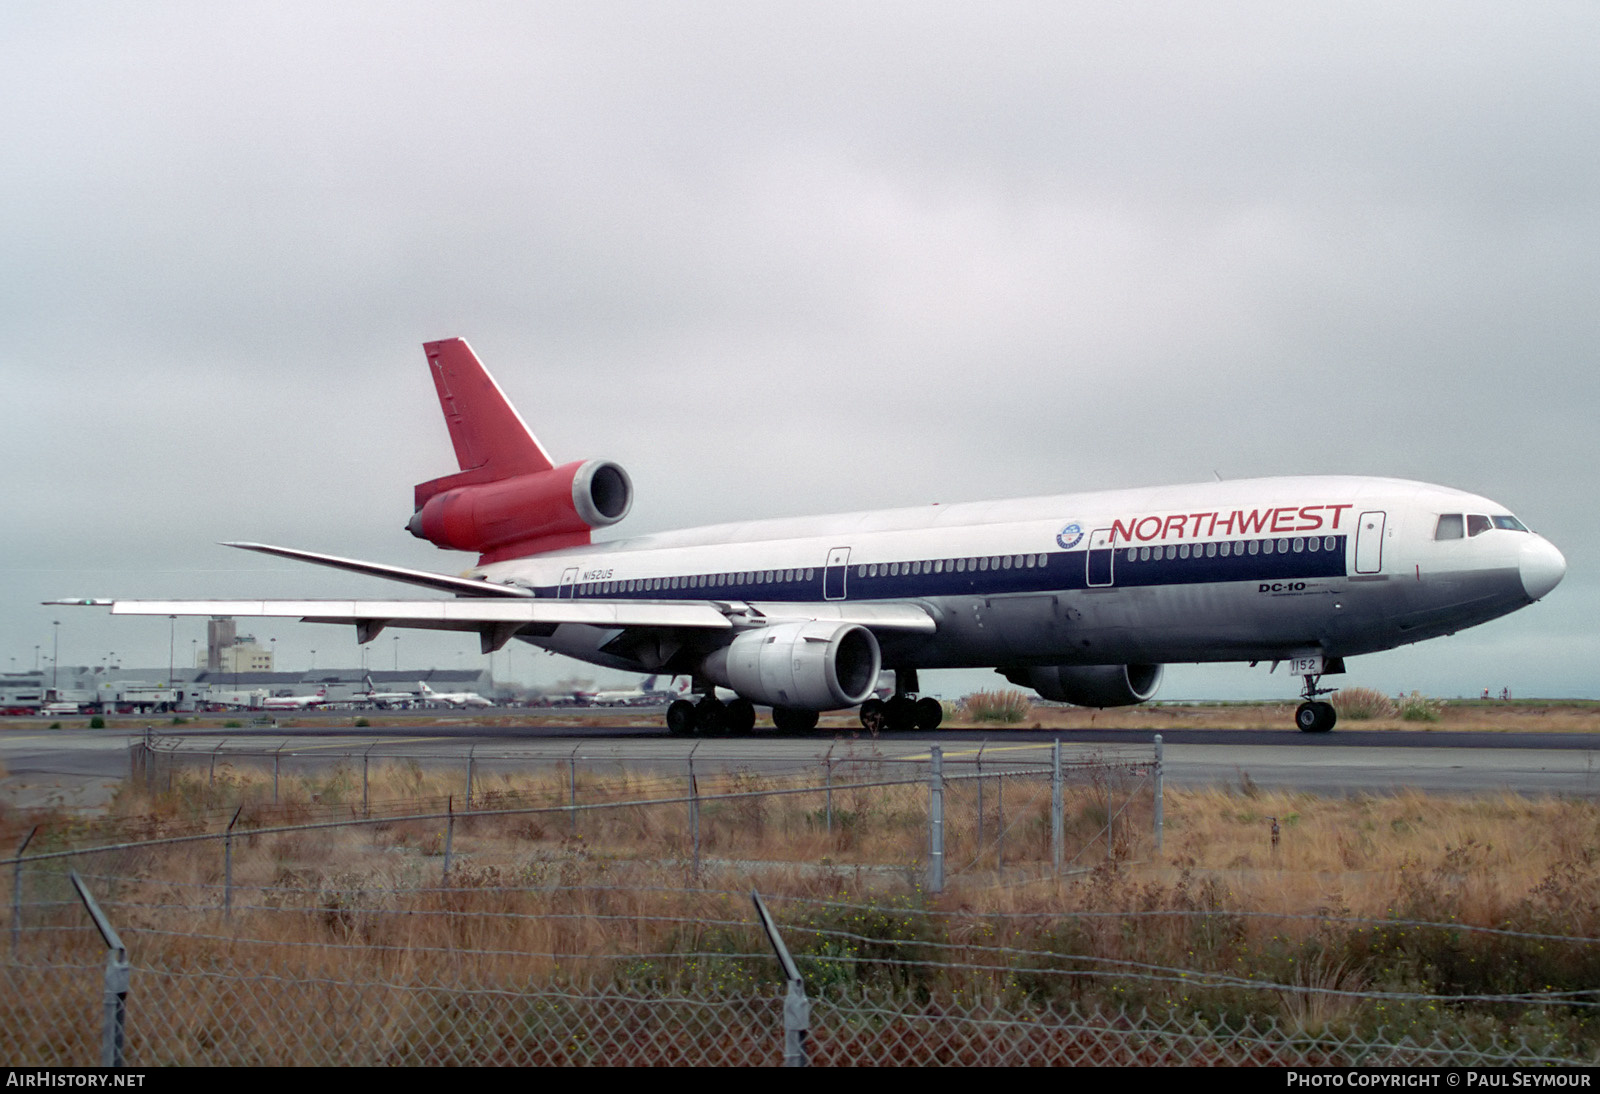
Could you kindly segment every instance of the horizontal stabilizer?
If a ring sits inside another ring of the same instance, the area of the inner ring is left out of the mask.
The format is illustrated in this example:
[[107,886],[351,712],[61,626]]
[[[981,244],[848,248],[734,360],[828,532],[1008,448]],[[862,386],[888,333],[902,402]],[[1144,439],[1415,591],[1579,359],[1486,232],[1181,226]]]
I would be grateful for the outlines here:
[[345,558],[292,548],[245,542],[227,542],[223,545],[296,560],[453,593],[461,596],[482,597],[530,598],[533,594],[529,590],[519,587],[371,562]]

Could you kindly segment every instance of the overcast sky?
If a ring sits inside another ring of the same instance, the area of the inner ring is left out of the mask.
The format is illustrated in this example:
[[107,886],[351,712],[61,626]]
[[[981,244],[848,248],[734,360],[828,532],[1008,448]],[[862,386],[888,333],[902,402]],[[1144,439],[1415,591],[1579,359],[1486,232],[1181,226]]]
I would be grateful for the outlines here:
[[[1509,685],[1517,694],[1600,697],[1595,496],[1600,400],[1600,9],[1591,3],[1479,4],[1428,4],[315,4],[9,3],[0,8],[0,361],[7,397],[0,427],[0,670],[30,668],[60,619],[61,663],[166,664],[168,623],[37,606],[51,596],[386,595],[396,587],[230,551],[215,541],[246,538],[452,571],[472,562],[407,536],[412,484],[456,469],[419,343],[467,336],[556,458],[612,457],[630,470],[638,500],[620,535],[740,518],[1275,474],[1381,473],[1456,486],[1497,498],[1566,552],[1570,574],[1545,603],[1454,637],[1355,660],[1343,682],[1456,696]],[[342,628],[242,622],[277,643],[282,668],[360,664],[353,634]],[[1172,670],[1163,697],[1291,696],[1292,681],[1257,668],[1199,667]],[[404,633],[400,664],[478,665],[476,641]],[[522,649],[510,672],[547,682],[574,669]],[[953,693],[1000,678],[980,673],[924,682]],[[205,634],[194,619],[176,625],[180,651]],[[396,645],[385,634],[371,664],[390,668]]]

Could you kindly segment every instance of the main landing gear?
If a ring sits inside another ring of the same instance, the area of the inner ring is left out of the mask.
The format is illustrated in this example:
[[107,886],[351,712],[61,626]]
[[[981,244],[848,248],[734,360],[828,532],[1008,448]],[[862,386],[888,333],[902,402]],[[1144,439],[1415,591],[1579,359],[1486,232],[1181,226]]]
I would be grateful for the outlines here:
[[896,669],[896,692],[888,701],[870,697],[860,707],[859,715],[862,726],[874,734],[885,731],[934,730],[942,721],[943,709],[938,700],[928,697],[914,698],[918,686],[916,669]]
[[[672,735],[709,737],[746,736],[754,731],[756,712],[753,703],[741,697],[724,703],[712,693],[704,696],[697,701],[677,700],[668,707],[666,716],[667,728]],[[818,711],[781,707],[773,707],[772,718],[777,731],[784,734],[799,734],[815,728],[819,718]]]
[[756,716],[754,705],[741,697],[725,703],[710,694],[696,702],[685,700],[674,701],[668,708],[666,716],[667,728],[672,735],[713,737],[746,735],[753,731]]
[[1303,694],[1305,701],[1300,704],[1295,713],[1296,727],[1304,733],[1326,733],[1333,729],[1337,720],[1337,712],[1332,704],[1318,699],[1320,695],[1331,694],[1335,689],[1324,689],[1316,687],[1320,680],[1320,674],[1303,676],[1305,682]]

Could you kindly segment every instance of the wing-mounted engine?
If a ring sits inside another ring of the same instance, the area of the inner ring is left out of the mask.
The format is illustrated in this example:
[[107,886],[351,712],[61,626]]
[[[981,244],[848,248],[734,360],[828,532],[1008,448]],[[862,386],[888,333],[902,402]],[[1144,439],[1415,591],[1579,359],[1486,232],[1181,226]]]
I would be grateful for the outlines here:
[[605,460],[588,460],[490,482],[451,486],[461,476],[451,476],[417,486],[417,507],[407,527],[413,534],[442,548],[480,552],[486,563],[589,542],[590,530],[619,522],[631,508],[634,488],[623,467]]
[[413,513],[407,530],[443,548],[479,552],[484,563],[589,543],[590,530],[619,522],[631,508],[633,489],[627,473],[615,462],[592,460],[556,465],[463,338],[426,343],[425,351],[461,471],[416,486]]
[[881,669],[881,654],[874,634],[861,625],[822,621],[778,624],[744,631],[727,646],[708,655],[702,665],[704,675],[720,686],[732,689],[753,702],[780,707],[820,711],[855,706],[871,696]]
[[1161,684],[1164,668],[1160,665],[1107,665],[1103,666],[1029,666],[999,670],[1013,683],[1031,688],[1046,700],[1069,703],[1080,706],[1100,708],[1138,704],[1152,699]]

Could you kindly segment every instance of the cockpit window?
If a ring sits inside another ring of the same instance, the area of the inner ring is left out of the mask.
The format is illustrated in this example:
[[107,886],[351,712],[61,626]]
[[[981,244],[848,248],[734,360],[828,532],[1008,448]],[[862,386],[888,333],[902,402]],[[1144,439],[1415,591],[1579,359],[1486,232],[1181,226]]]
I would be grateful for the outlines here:
[[1502,529],[1527,532],[1527,527],[1515,517],[1510,515],[1502,515],[1492,517],[1494,527]]
[[1435,540],[1446,540],[1463,538],[1463,516],[1459,514],[1445,514],[1440,516],[1436,530]]
[[1473,514],[1467,516],[1467,532],[1469,537],[1474,537],[1489,530],[1492,526],[1487,516]]

